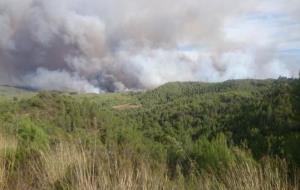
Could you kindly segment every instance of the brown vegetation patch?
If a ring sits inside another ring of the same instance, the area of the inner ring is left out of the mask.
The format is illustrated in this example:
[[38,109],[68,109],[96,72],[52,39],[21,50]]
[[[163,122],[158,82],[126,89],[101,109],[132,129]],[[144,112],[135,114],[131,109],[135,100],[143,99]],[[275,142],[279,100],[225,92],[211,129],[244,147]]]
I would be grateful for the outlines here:
[[113,106],[113,109],[120,110],[137,109],[142,107],[142,105],[130,104],[123,104],[121,105]]

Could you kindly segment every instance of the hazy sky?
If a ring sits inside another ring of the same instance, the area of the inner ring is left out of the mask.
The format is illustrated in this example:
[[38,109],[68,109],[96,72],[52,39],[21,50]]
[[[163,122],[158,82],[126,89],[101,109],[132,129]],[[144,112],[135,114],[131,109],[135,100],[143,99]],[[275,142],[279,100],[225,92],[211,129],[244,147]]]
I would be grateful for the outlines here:
[[280,76],[297,77],[300,69],[300,0],[150,0],[16,0],[0,0],[0,84],[22,85],[34,88],[50,90],[73,90],[83,92],[119,91],[126,90],[152,88],[170,81],[223,81],[229,79],[256,78],[276,78]]

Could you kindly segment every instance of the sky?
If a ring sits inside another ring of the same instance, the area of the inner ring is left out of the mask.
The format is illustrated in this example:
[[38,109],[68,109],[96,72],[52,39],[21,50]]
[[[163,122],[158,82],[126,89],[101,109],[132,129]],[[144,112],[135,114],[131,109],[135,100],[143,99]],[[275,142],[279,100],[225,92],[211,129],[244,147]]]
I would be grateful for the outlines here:
[[16,85],[45,90],[61,90],[98,93],[105,92],[151,89],[168,82],[175,81],[190,81],[217,82],[233,79],[246,79],[251,78],[260,79],[284,77],[298,77],[300,66],[300,0],[294,0],[151,0],[20,0],[0,0],[0,84]]

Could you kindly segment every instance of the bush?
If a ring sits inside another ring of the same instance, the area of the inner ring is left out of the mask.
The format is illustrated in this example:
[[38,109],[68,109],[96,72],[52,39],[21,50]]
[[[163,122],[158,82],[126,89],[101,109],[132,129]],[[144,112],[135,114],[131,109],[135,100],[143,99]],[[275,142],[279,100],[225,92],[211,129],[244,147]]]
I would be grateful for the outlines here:
[[194,144],[191,156],[192,159],[196,161],[198,168],[198,169],[202,169],[218,171],[222,171],[222,170],[234,165],[236,158],[234,153],[227,144],[227,141],[225,135],[221,134],[216,137],[216,138],[211,141],[210,141],[206,138],[202,138],[200,139]]
[[299,168],[300,166],[300,151],[299,147],[300,143],[300,134],[293,134],[288,137],[286,142],[285,145],[285,149],[287,156],[288,159],[293,161]]
[[26,117],[24,117],[19,120],[18,125],[18,130],[17,134],[18,140],[18,152],[22,154],[24,153],[37,152],[41,150],[44,150],[48,148],[49,142],[48,136],[44,131],[44,130],[33,123],[30,118]]

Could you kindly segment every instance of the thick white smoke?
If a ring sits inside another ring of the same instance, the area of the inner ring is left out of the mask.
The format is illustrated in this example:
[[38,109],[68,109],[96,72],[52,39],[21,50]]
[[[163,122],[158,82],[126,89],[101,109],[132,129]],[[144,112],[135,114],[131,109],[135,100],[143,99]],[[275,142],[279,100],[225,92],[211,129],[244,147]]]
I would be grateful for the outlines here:
[[75,90],[81,92],[89,92],[98,93],[100,92],[98,88],[97,88],[92,85],[85,79],[79,76],[75,73],[73,75],[65,71],[51,71],[40,68],[35,71],[37,72],[24,76],[22,84],[23,84],[29,87],[47,90],[57,90],[61,91],[68,90],[72,91]]
[[[72,90],[85,92],[121,91],[131,89],[145,89],[155,87],[169,81],[220,81],[228,79],[247,78],[264,78],[295,75],[300,66],[291,63],[290,59],[282,59],[278,53],[279,49],[288,39],[286,33],[274,39],[272,33],[275,29],[270,29],[259,22],[251,21],[247,24],[238,18],[257,12],[270,11],[276,11],[286,15],[293,22],[300,23],[298,1],[291,0],[290,4],[271,0],[262,1],[254,0],[243,1],[237,0],[163,0],[60,0],[0,0],[0,83],[28,86],[34,88],[50,90]],[[300,41],[299,33],[295,33],[292,41]]]

